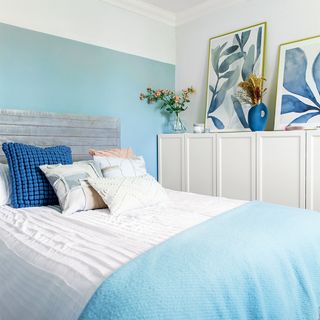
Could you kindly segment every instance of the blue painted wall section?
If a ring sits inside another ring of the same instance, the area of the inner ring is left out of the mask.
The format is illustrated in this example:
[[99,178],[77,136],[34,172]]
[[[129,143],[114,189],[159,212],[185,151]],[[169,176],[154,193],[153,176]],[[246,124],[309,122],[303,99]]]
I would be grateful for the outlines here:
[[174,88],[175,66],[104,48],[15,27],[0,23],[0,107],[44,111],[113,116],[121,118],[122,130],[122,147],[131,146],[137,154],[145,157],[148,171],[153,175],[157,176],[157,134],[162,132],[166,126],[167,120],[154,105],[149,106],[139,100],[139,93],[149,86],[157,88]]

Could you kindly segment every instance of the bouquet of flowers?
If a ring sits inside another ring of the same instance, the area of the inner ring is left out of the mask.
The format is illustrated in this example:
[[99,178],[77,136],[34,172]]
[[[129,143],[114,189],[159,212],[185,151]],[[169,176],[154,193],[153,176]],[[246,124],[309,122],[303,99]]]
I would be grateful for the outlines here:
[[148,104],[152,104],[161,101],[160,109],[163,109],[170,113],[175,113],[177,116],[181,112],[186,110],[189,107],[185,105],[190,102],[190,95],[196,91],[191,87],[184,90],[179,94],[173,91],[165,89],[159,89],[155,90],[151,88],[147,88],[147,93],[140,93],[140,100],[146,100]]
[[250,106],[255,106],[261,103],[266,90],[264,87],[264,82],[266,79],[262,77],[258,77],[257,75],[253,74],[251,74],[246,81],[239,83],[239,87],[241,88],[238,95],[240,99],[241,100],[245,103],[252,105]]

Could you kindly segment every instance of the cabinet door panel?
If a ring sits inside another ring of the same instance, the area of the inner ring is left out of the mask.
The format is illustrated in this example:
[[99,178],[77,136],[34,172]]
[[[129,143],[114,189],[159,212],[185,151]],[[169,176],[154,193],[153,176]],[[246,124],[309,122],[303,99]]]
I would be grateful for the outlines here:
[[216,195],[216,172],[215,149],[215,135],[211,134],[205,134],[197,135],[195,134],[185,135],[186,170],[186,191],[191,192],[208,195]]
[[257,134],[257,166],[258,172],[257,181],[258,185],[257,190],[259,200],[296,207],[305,208],[305,133],[300,132],[265,132]]
[[158,156],[159,182],[166,188],[178,191],[184,191],[184,136],[176,134],[169,135],[159,135],[158,140]]
[[254,200],[256,196],[255,187],[256,189],[256,168],[255,145],[255,134],[250,132],[251,133],[225,133],[217,135],[217,194],[218,196],[244,200]]
[[320,131],[309,131],[307,134],[307,180],[306,187],[307,185],[306,196],[307,208],[311,210],[315,210],[320,211],[320,151]]

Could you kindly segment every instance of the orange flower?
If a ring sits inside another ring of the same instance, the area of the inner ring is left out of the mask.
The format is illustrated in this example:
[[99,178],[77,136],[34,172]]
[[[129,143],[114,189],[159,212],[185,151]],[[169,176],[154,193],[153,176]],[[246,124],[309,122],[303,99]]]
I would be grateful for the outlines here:
[[179,102],[180,98],[180,96],[175,96],[175,102]]

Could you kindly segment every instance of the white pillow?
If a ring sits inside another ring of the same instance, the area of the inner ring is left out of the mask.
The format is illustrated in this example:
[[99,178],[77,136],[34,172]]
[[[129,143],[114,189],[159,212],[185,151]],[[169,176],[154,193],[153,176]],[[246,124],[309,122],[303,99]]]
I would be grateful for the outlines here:
[[7,164],[0,164],[0,205],[9,205],[11,202],[11,193],[12,187],[10,173],[9,168]]
[[131,158],[104,157],[100,156],[94,156],[94,161],[98,164],[101,169],[103,176],[107,178],[122,177],[135,177],[142,176],[147,174],[145,164],[144,158],[142,156]]
[[118,215],[128,210],[136,209],[154,205],[167,201],[168,197],[165,191],[159,183],[154,178],[149,175],[143,175],[145,176],[133,177],[107,178],[89,178],[88,182],[100,195],[109,209],[111,214]]
[[83,161],[81,162],[76,162],[71,165],[43,165],[39,167],[44,173],[52,186],[58,198],[63,214],[71,214],[78,211],[84,211],[93,209],[106,208],[105,204],[97,192],[88,184],[87,179],[91,177],[92,178],[103,177],[100,170],[93,161]]

